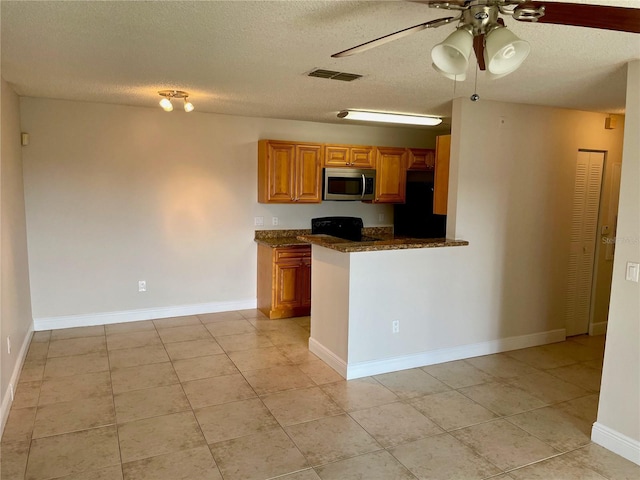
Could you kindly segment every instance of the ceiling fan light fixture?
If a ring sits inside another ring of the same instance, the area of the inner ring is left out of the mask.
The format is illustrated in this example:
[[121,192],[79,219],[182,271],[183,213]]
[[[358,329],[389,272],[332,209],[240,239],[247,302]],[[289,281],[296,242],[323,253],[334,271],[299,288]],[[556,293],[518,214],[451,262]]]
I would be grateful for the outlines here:
[[464,26],[457,29],[452,33],[442,42],[433,47],[431,54],[433,64],[442,72],[453,75],[459,75],[465,73],[468,67],[469,59],[473,44],[473,34]]
[[466,73],[456,74],[458,75],[447,73],[438,68],[435,64],[432,64],[432,67],[439,73],[443,76],[451,80],[460,81],[464,81],[466,78]]
[[530,52],[530,46],[528,42],[522,40],[505,27],[499,27],[488,33],[485,38],[485,46],[484,55],[487,68],[491,74],[502,76],[511,73],[520,67]]
[[357,110],[344,110],[338,113],[338,118],[346,118],[350,120],[390,123],[429,126],[436,126],[443,122],[439,117],[420,115],[401,114],[381,112]]

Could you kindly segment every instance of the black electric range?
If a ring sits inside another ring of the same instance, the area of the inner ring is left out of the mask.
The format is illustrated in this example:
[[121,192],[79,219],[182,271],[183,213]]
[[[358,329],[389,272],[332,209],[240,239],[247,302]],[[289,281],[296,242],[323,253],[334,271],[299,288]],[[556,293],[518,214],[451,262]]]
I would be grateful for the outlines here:
[[323,234],[337,237],[356,242],[365,241],[374,241],[379,239],[362,235],[363,222],[361,218],[355,217],[333,216],[335,217],[324,217],[311,219],[311,225],[312,234]]

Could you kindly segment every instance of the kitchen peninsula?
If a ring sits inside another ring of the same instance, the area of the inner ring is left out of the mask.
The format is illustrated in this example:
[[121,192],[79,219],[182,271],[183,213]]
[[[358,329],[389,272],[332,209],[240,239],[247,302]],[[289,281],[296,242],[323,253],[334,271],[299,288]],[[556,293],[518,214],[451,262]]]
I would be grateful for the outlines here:
[[439,322],[447,321],[455,310],[450,308],[448,289],[464,271],[448,271],[458,249],[448,247],[469,245],[467,241],[440,239],[388,238],[364,242],[350,241],[328,235],[304,235],[297,238],[312,245],[311,332],[309,343],[310,350],[346,378],[351,379],[462,358],[460,351],[438,348],[444,341],[439,332]]

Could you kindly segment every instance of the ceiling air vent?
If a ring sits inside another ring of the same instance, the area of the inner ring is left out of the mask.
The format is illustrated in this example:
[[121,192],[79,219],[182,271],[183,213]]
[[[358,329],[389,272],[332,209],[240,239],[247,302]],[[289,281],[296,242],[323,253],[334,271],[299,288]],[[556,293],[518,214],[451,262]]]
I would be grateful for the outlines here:
[[308,76],[321,78],[325,78],[335,80],[348,81],[352,81],[362,77],[362,75],[355,74],[335,71],[321,69],[317,69],[310,72]]

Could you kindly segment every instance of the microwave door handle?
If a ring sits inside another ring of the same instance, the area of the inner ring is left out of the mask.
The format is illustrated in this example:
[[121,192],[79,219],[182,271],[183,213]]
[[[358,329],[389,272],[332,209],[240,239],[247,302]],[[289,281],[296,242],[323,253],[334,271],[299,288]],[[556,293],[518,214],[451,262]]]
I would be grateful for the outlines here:
[[364,172],[362,175],[361,173],[362,179],[362,190],[361,199],[363,199],[365,195],[366,191],[366,180]]

